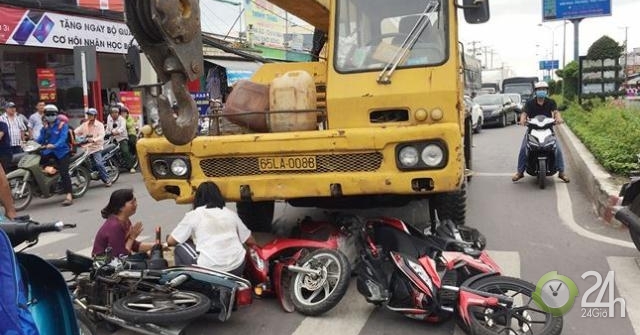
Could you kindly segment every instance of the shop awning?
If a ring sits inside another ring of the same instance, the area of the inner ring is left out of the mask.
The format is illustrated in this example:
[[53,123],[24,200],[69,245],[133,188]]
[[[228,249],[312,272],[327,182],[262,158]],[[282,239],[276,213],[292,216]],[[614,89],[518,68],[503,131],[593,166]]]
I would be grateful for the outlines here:
[[263,63],[245,60],[216,59],[205,59],[205,61],[225,68],[227,76],[227,84],[231,85],[237,81],[243,79],[249,79],[253,74]]

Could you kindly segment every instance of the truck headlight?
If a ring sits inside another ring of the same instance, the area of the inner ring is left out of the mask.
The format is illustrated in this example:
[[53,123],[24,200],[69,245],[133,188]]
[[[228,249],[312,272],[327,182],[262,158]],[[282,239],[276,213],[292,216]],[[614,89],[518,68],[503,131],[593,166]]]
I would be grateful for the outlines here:
[[398,155],[398,159],[401,165],[405,167],[413,167],[417,165],[419,161],[419,158],[418,151],[415,147],[411,146],[406,146],[400,150]]
[[180,177],[185,175],[188,171],[188,166],[185,160],[180,158],[177,158],[171,162],[171,172],[175,175]]
[[169,173],[169,167],[166,161],[158,159],[152,162],[152,169],[155,175],[161,177],[166,177]]
[[421,158],[424,163],[429,167],[433,167],[437,166],[441,164],[444,158],[444,153],[441,147],[435,144],[429,144],[422,150],[421,154]]

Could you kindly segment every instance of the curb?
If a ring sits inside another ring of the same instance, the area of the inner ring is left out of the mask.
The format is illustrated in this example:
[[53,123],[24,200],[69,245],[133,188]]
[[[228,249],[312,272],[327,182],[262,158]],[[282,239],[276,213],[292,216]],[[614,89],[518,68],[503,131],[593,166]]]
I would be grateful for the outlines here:
[[571,160],[575,169],[575,178],[579,184],[586,186],[590,198],[594,207],[595,212],[608,224],[618,227],[623,226],[620,222],[615,219],[613,215],[613,207],[619,205],[621,199],[618,195],[622,185],[615,182],[610,174],[600,165],[592,154],[569,128],[565,123],[556,127],[558,136],[561,140],[561,144],[569,150],[563,150],[563,154]]

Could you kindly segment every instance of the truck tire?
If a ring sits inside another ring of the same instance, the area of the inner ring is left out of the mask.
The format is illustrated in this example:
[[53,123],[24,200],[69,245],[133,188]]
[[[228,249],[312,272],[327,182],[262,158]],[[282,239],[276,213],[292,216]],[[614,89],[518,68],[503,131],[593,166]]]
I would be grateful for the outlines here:
[[274,215],[274,209],[275,205],[274,201],[261,201],[257,202],[247,201],[241,201],[236,203],[237,213],[245,225],[253,232],[271,232],[271,226]]
[[466,183],[460,190],[439,194],[434,197],[432,202],[435,206],[440,220],[450,219],[457,225],[464,225],[466,217]]

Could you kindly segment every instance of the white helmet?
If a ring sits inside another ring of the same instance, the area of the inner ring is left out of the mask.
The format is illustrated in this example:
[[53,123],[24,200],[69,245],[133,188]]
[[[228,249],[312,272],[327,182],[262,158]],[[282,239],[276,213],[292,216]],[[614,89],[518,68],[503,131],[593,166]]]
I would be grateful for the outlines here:
[[52,104],[46,104],[44,108],[45,113],[48,112],[55,112],[57,115],[59,112],[59,111],[56,105]]
[[535,83],[534,88],[535,90],[540,89],[547,89],[549,88],[548,84],[544,81],[539,82]]

